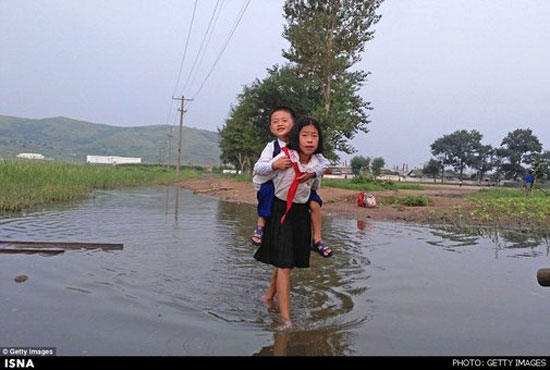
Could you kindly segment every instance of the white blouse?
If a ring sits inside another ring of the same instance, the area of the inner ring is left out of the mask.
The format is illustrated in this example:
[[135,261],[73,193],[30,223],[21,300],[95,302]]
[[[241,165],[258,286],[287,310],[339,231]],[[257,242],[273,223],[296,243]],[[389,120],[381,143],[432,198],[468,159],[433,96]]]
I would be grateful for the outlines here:
[[[281,200],[286,201],[289,189],[292,182],[296,175],[293,166],[285,170],[275,170],[272,174],[264,176],[256,174],[253,179],[254,184],[262,184],[272,179],[275,189],[275,196]],[[299,184],[294,199],[293,203],[303,204],[307,202],[310,196],[311,188],[315,181],[315,177]],[[313,170],[319,166],[317,155],[312,155],[309,162],[306,164],[302,164],[299,159],[299,155],[297,151],[289,149],[290,157],[291,161],[297,163],[299,168],[302,173],[309,172],[316,172]],[[286,155],[282,152],[273,159],[276,160]]]
[[[279,171],[272,168],[272,163],[280,157],[273,157],[274,146],[274,142],[270,141],[263,150],[258,160],[255,164],[253,173],[254,175],[253,181],[256,192],[259,190],[262,184],[272,179]],[[331,163],[321,154],[314,154],[313,156],[316,160],[316,165],[311,166],[308,172],[314,172],[316,175],[312,189],[317,190],[320,186],[320,182],[324,171],[328,169]],[[277,139],[281,148],[286,146],[285,142],[279,139]]]

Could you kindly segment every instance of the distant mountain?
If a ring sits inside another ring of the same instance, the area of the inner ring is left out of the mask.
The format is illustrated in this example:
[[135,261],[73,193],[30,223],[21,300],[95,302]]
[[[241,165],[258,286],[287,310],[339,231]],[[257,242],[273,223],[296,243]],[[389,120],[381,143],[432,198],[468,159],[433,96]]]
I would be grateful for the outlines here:
[[[39,153],[48,158],[64,161],[84,163],[87,155],[103,155],[133,157],[141,157],[143,163],[158,163],[162,151],[167,152],[168,148],[168,135],[172,127],[171,163],[177,163],[178,127],[165,125],[157,125],[134,127],[121,127],[98,124],[61,117],[38,119],[31,119],[0,115],[0,158],[8,158],[13,157],[22,152]],[[205,165],[217,165],[220,161],[219,137],[218,133],[210,131],[183,127],[182,164]]]

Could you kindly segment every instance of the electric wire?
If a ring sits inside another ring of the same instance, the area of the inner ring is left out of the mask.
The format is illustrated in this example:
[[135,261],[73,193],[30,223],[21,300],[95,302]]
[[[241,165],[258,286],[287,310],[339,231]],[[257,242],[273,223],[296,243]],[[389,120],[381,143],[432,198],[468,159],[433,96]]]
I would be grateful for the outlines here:
[[242,19],[247,8],[251,0],[245,0],[231,30],[223,46],[214,63],[197,91],[194,93],[188,106],[189,107],[201,91],[204,86],[208,80],[213,71],[230,41]]

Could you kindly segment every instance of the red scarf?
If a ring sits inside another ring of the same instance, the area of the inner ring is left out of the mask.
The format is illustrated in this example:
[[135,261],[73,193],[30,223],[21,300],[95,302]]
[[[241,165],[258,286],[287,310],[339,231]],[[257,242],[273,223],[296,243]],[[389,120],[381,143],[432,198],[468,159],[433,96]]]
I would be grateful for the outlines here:
[[[290,186],[287,196],[286,212],[282,217],[280,222],[283,224],[286,218],[286,216],[290,209],[293,203],[294,198],[299,184],[298,177],[302,175],[300,171],[296,162],[292,162],[293,167],[295,172],[295,176]],[[286,155],[290,160],[291,158],[289,150],[285,147],[281,147],[281,149]]]

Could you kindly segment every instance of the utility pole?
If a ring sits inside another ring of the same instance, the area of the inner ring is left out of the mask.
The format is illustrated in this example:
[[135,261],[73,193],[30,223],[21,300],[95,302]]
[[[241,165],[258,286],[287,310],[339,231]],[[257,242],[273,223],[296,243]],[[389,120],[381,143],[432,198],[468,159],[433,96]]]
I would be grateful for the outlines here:
[[170,132],[168,135],[168,154],[167,167],[170,168],[171,160],[171,141],[173,136],[172,133],[172,127],[170,127]]
[[177,110],[180,112],[179,139],[178,146],[178,161],[176,169],[176,177],[179,177],[179,172],[181,164],[182,152],[182,140],[183,120],[183,116],[186,111],[184,109],[184,102],[187,101],[192,101],[192,99],[186,99],[182,95],[181,98],[178,98],[172,97],[173,100],[180,100],[180,109]]

